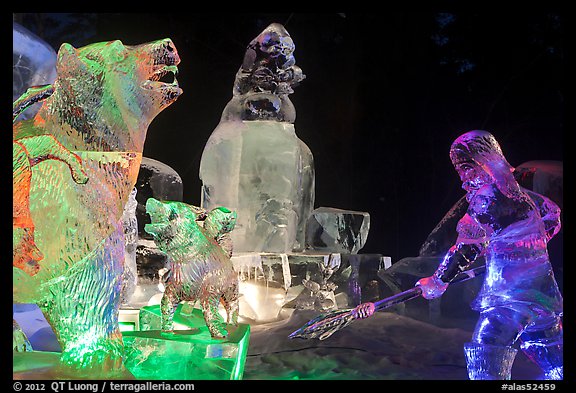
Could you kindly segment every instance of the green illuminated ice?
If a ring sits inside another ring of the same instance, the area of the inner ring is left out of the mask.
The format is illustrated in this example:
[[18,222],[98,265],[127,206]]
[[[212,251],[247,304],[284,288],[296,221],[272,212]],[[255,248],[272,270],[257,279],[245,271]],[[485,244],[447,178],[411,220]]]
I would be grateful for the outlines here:
[[278,252],[303,251],[306,222],[314,204],[314,170],[312,153],[303,141],[298,138],[294,129],[295,109],[288,96],[293,92],[293,88],[306,77],[295,63],[293,53],[295,48],[291,37],[281,24],[271,24],[248,45],[242,65],[236,75],[232,98],[224,110],[219,124],[206,143],[200,163],[200,177],[202,181],[202,207],[208,210],[218,206],[226,206],[238,213],[238,220],[232,238],[236,252]]
[[53,136],[64,148],[78,157],[89,180],[88,184],[78,184],[70,179],[70,170],[67,164],[58,160],[47,160],[32,168],[30,191],[30,213],[34,228],[34,242],[43,256],[37,273],[31,277],[18,268],[13,268],[13,293],[15,302],[38,304],[55,332],[62,350],[60,362],[77,377],[121,377],[125,375],[122,360],[124,350],[118,322],[118,314],[125,262],[125,238],[122,215],[130,194],[136,182],[148,126],[160,112],[175,101],[182,91],[176,82],[166,83],[159,80],[164,74],[175,73],[180,59],[171,39],[166,39],[128,47],[118,40],[93,44],[78,49],[63,43],[58,52],[56,82],[16,101],[17,107],[24,107],[29,99],[41,96],[42,105],[33,119],[15,122],[13,129],[14,141],[45,135]]
[[184,301],[199,302],[202,308],[204,319],[212,337],[224,338],[228,334],[218,313],[219,304],[223,305],[227,313],[227,323],[236,325],[238,321],[238,278],[231,261],[232,245],[227,239],[236,222],[236,213],[222,207],[216,208],[208,212],[201,208],[176,201],[159,201],[150,197],[146,203],[146,210],[151,219],[151,223],[145,225],[145,231],[153,236],[157,247],[168,256],[168,274],[164,283],[165,289],[161,302],[162,314],[162,330],[168,332],[173,330],[173,315],[178,304]]
[[211,379],[218,380],[235,380],[242,379],[249,342],[250,328],[249,324],[227,325],[228,337],[224,339],[218,339],[212,338],[203,318],[202,310],[185,307],[181,304],[177,309],[174,316],[174,321],[178,329],[169,335],[163,334],[159,328],[161,324],[161,312],[159,306],[147,306],[142,308],[140,316],[140,324],[143,329],[153,329],[130,332],[124,332],[123,337],[126,350],[125,364],[128,369],[137,379],[166,380],[176,379],[181,380]]

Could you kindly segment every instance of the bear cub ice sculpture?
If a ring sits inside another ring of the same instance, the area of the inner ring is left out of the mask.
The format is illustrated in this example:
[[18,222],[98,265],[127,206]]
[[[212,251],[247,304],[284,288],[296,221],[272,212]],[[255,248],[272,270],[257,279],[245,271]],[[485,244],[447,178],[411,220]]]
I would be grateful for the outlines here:
[[145,231],[153,236],[156,246],[169,257],[168,266],[169,272],[165,277],[165,291],[161,301],[162,331],[169,332],[173,330],[173,315],[178,304],[183,301],[200,302],[206,324],[213,338],[225,338],[228,333],[218,312],[218,307],[221,301],[226,311],[228,324],[238,325],[238,277],[230,260],[231,246],[228,235],[236,224],[236,213],[222,207],[215,208],[210,211],[181,202],[171,201],[162,202],[150,197],[146,204],[146,210],[151,219],[151,223],[145,225]]

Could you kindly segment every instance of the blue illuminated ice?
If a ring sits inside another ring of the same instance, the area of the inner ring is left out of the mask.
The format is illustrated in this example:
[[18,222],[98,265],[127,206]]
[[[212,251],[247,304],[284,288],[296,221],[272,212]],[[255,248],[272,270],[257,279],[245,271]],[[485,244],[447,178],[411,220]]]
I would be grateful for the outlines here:
[[471,307],[481,313],[471,341],[464,347],[469,379],[510,379],[513,361],[517,351],[512,347],[519,339],[521,350],[542,369],[545,379],[563,379],[563,344],[562,316],[563,302],[548,256],[547,243],[560,229],[560,209],[555,203],[543,196],[520,187],[513,176],[513,167],[507,162],[495,137],[486,131],[470,131],[457,138],[451,147],[450,157],[460,177],[469,205],[467,212],[457,225],[458,238],[432,276],[420,280],[417,284],[422,288],[424,298],[430,299],[440,296],[457,273],[466,268],[481,255],[485,256],[487,270],[484,283]]
[[[425,299],[439,298],[445,291],[452,280],[481,256],[486,260],[486,273],[483,285],[471,306],[480,313],[471,341],[464,345],[469,379],[511,379],[511,369],[518,350],[512,347],[518,340],[523,353],[542,369],[544,379],[563,379],[563,331],[562,326],[563,300],[555,279],[547,248],[548,243],[560,230],[560,208],[547,197],[521,187],[513,177],[514,168],[507,162],[496,139],[489,132],[476,130],[465,133],[456,139],[450,148],[450,158],[460,177],[469,207],[457,225],[458,237],[432,276],[423,278],[416,283]],[[360,319],[369,317],[374,311],[373,303],[364,303],[355,308],[355,318]]]

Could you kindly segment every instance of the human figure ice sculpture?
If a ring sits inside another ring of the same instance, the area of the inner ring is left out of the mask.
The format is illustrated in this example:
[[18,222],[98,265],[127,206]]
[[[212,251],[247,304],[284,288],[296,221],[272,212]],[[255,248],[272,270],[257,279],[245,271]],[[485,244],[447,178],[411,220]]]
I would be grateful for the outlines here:
[[[560,209],[549,199],[519,186],[513,175],[513,168],[506,160],[497,141],[489,132],[476,130],[465,133],[456,139],[450,148],[450,158],[462,181],[470,207],[457,224],[458,237],[433,275],[419,280],[416,285],[421,287],[423,298],[432,299],[441,296],[455,276],[474,262],[478,256],[484,255],[487,269],[484,283],[471,307],[481,313],[470,343],[465,344],[465,350],[469,379],[510,379],[512,365],[517,352],[513,346],[519,339],[522,351],[542,369],[545,379],[563,379],[563,333],[561,320],[563,303],[548,256],[547,243],[560,229]],[[364,318],[372,313],[371,303],[357,307],[357,318]]]
[[206,143],[200,163],[200,177],[203,183],[201,206],[209,210],[219,206],[226,206],[238,213],[238,222],[232,236],[236,252],[279,252],[300,251],[304,249],[306,223],[314,204],[314,172],[312,152],[297,136],[294,129],[295,109],[288,96],[293,92],[293,87],[305,78],[300,68],[295,65],[294,51],[295,47],[291,37],[282,25],[274,23],[269,26],[248,45],[242,65],[236,75],[232,98],[224,109],[220,122]]
[[38,304],[57,336],[62,352],[60,359],[62,373],[91,378],[126,377],[122,361],[124,350],[118,322],[118,313],[125,261],[125,240],[122,219],[123,210],[136,182],[148,127],[156,115],[175,101],[182,92],[175,78],[172,83],[159,80],[167,74],[176,74],[180,59],[177,51],[170,38],[128,47],[119,40],[92,44],[79,49],[65,43],[59,49],[57,59],[57,77],[53,85],[35,89],[18,100],[15,106],[21,109],[29,102],[40,99],[43,104],[33,118],[16,122],[13,127],[14,140],[50,134],[67,149],[82,158],[82,168],[90,179],[88,184],[80,186],[71,181],[68,167],[53,159],[35,166],[30,191],[30,211],[35,227],[35,242],[44,255],[40,270],[32,277],[13,269],[14,301]]
[[226,337],[228,333],[222,323],[218,311],[218,304],[223,304],[227,314],[227,324],[238,325],[238,275],[234,270],[230,257],[232,250],[226,236],[234,227],[236,220],[236,213],[222,207],[216,208],[208,212],[201,208],[175,201],[162,202],[150,197],[146,203],[146,210],[151,219],[151,223],[145,225],[145,231],[153,236],[156,246],[169,256],[168,273],[165,277],[165,290],[161,301],[162,331],[170,333],[173,329],[173,316],[178,304],[183,301],[200,302],[206,324],[212,337],[217,338]]

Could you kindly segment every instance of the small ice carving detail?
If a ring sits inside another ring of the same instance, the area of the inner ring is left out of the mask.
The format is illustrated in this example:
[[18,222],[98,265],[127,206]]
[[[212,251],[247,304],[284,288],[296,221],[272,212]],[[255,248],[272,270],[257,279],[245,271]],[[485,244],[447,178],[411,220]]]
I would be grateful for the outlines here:
[[168,267],[169,271],[165,276],[165,290],[161,301],[162,331],[170,333],[173,329],[173,316],[178,304],[183,301],[200,302],[206,324],[213,338],[225,338],[228,334],[222,322],[217,308],[222,301],[227,314],[227,324],[238,325],[238,275],[234,269],[230,258],[232,246],[227,235],[234,228],[237,214],[223,207],[216,208],[208,212],[201,208],[175,201],[162,202],[150,197],[146,204],[146,209],[152,221],[144,227],[145,231],[152,235],[159,249],[167,254],[169,258]]
[[340,267],[341,263],[341,258],[340,254],[331,254],[323,259],[322,262],[318,262],[318,266],[321,277],[319,282],[309,279],[303,279],[302,283],[308,292],[302,295],[297,299],[296,308],[301,309],[313,309],[319,311],[328,311],[336,308],[335,296],[334,292],[338,286],[329,280]]

